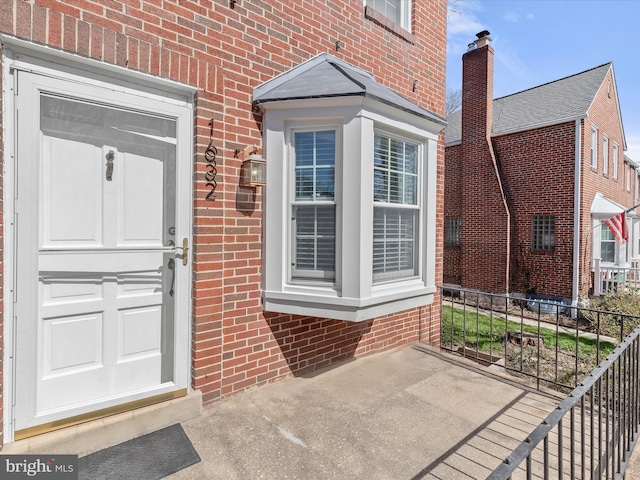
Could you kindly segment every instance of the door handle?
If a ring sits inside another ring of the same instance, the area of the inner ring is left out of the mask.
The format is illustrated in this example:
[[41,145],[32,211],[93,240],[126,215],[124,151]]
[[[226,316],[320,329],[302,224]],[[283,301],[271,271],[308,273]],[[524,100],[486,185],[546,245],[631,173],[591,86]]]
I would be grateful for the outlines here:
[[113,150],[111,150],[107,153],[106,158],[107,162],[106,169],[106,180],[108,181],[112,181],[112,179],[114,164],[115,154]]
[[174,246],[173,245],[172,250],[181,250],[182,258],[182,262],[185,267],[188,263],[188,257],[189,245],[188,238],[184,237],[186,238],[183,238],[183,243],[182,247]]

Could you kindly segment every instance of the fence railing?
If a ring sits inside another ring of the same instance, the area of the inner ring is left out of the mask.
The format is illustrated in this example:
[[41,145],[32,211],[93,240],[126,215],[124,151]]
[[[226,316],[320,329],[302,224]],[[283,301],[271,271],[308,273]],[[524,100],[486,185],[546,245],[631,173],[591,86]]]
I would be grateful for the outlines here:
[[640,335],[639,318],[612,312],[600,311],[535,300],[530,300],[461,289],[443,288],[442,303],[441,347],[481,362],[495,365],[514,375],[533,382],[539,388],[544,385],[570,393],[548,416],[504,461],[488,478],[492,480],[518,478],[571,479],[616,479],[623,478],[627,463],[638,438],[640,419]]
[[625,287],[640,289],[640,270],[638,261],[633,260],[630,267],[606,266],[602,266],[600,258],[594,259],[594,275],[593,294],[597,296],[603,294],[609,290]]
[[544,420],[487,478],[487,480],[504,480],[521,476],[528,479],[534,477],[546,479],[620,479],[624,476],[629,459],[638,439],[640,419],[640,327],[638,327],[590,374]]

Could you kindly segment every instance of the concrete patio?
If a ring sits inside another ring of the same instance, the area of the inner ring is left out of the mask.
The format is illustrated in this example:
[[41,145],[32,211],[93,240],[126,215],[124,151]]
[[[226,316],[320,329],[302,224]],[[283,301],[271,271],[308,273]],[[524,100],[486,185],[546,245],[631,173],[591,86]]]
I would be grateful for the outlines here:
[[[202,410],[199,391],[185,397],[63,429],[5,445],[2,454],[63,453],[85,455],[176,423],[180,423],[203,461],[167,477],[172,479],[241,480],[248,479],[368,479],[410,480],[429,479],[484,479],[555,407],[562,397],[533,390],[513,381],[511,377],[432,347],[416,345],[349,361],[325,370],[255,389]],[[625,479],[640,480],[640,459],[637,452],[631,457]]]
[[359,359],[328,370],[261,388],[207,408],[201,416],[181,423],[203,461],[173,475],[171,479],[242,479],[253,478],[276,479],[484,479],[540,422],[557,404],[558,398],[530,390],[488,370],[428,347],[415,346]]

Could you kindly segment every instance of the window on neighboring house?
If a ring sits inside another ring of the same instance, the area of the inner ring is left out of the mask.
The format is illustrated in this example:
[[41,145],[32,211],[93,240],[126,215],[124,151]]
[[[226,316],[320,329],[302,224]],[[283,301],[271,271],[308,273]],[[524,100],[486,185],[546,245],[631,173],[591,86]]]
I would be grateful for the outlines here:
[[630,192],[631,190],[631,172],[632,170],[631,165],[625,162],[625,180],[626,190]]
[[590,152],[591,156],[591,167],[597,169],[598,164],[597,149],[598,132],[597,128],[592,126],[591,131],[591,148]]
[[618,171],[619,153],[619,149],[618,145],[614,143],[612,149],[613,147],[612,160],[612,175],[614,179],[618,179]]
[[609,160],[609,139],[606,135],[604,136],[603,137],[603,146],[602,150],[603,160],[603,172],[606,176],[608,174]]
[[603,222],[601,225],[601,235],[600,239],[601,243],[600,252],[602,262],[615,263],[616,247],[616,242],[615,238],[613,234],[606,224]]
[[555,216],[551,215],[534,215],[532,219],[532,250],[553,250],[555,246]]
[[292,204],[293,239],[292,278],[335,279],[335,178],[336,130],[294,132],[295,170],[295,192]]
[[365,0],[365,4],[369,6],[382,14],[393,22],[399,25],[406,31],[411,32],[411,14],[412,0]]
[[461,218],[450,217],[445,219],[445,246],[461,246]]

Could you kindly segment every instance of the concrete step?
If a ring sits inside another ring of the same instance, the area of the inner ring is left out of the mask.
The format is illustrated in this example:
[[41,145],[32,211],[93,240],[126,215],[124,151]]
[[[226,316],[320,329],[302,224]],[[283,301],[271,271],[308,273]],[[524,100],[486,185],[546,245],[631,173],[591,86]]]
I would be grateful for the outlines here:
[[1,450],[2,454],[75,454],[83,456],[180,422],[199,416],[202,412],[202,397],[200,391],[194,391],[183,397],[95,420],[59,430],[39,435],[4,445]]

